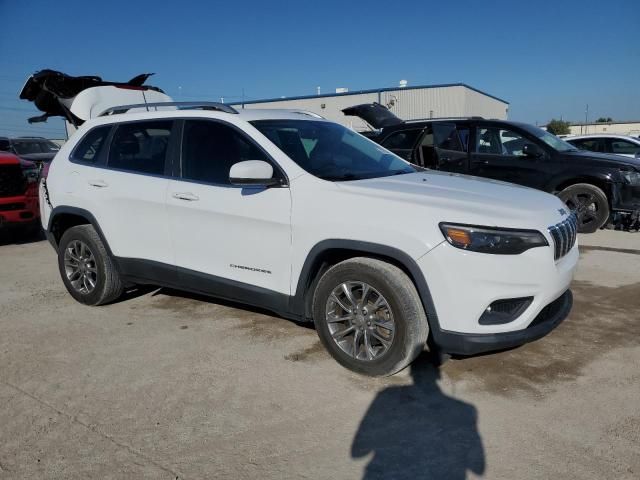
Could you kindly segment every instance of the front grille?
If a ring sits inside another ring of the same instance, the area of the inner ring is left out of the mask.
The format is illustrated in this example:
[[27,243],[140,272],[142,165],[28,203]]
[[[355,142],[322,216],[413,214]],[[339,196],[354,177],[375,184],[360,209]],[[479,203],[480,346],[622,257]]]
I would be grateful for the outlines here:
[[20,195],[24,193],[26,188],[26,181],[22,172],[20,165],[0,165],[0,197],[7,197]]
[[554,241],[554,258],[557,260],[565,256],[573,247],[576,241],[577,235],[577,219],[576,215],[572,213],[567,219],[555,225],[549,227],[548,230]]
[[17,202],[15,203],[8,203],[4,204],[0,203],[0,211],[9,211],[22,210],[26,208],[26,207],[25,203]]

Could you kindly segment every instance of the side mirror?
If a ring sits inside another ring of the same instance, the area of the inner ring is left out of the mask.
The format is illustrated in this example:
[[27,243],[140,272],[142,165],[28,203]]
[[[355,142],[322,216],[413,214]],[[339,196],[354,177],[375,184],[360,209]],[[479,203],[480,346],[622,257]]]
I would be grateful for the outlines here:
[[249,160],[236,163],[230,168],[229,177],[231,184],[239,186],[258,186],[267,187],[281,184],[280,179],[273,177],[273,166],[267,162],[259,160]]
[[522,151],[525,156],[532,157],[539,157],[543,155],[543,153],[541,149],[536,145],[531,143],[526,143],[523,147]]

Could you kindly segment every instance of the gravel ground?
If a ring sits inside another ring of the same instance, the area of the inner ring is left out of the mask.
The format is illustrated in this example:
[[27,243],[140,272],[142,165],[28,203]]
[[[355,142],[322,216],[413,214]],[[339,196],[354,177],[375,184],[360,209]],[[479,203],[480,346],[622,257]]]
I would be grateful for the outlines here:
[[640,479],[640,262],[640,235],[603,230],[594,236],[582,237],[581,265],[573,286],[575,304],[571,316],[545,339],[507,352],[447,361],[438,368],[426,352],[412,368],[388,379],[366,379],[342,369],[321,349],[314,330],[263,312],[165,289],[139,290],[117,304],[95,308],[80,306],[66,292],[58,276],[54,253],[46,242],[17,243],[6,238],[0,248],[0,478],[84,478],[194,478],[433,479],[489,478],[494,479]]

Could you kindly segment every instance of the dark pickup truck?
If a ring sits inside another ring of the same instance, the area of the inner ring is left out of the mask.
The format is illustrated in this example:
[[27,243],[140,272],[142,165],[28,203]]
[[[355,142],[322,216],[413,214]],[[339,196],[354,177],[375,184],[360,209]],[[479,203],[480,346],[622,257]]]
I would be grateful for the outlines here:
[[579,150],[572,145],[541,129],[528,124],[501,120],[489,120],[478,117],[403,121],[382,105],[374,103],[354,106],[343,110],[343,114],[361,117],[376,130],[364,134],[406,160],[423,167],[495,179],[523,185],[558,195],[578,217],[580,233],[591,233],[611,222],[626,228],[638,228],[640,209],[640,160],[613,155]]

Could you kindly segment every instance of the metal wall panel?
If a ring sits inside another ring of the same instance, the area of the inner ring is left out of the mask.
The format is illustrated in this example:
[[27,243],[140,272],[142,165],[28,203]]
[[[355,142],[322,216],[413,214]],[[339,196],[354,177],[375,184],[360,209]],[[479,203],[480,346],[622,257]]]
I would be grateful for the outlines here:
[[[410,120],[447,117],[480,116],[491,118],[506,119],[508,104],[462,85],[388,90],[372,93],[342,94],[327,96],[297,98],[251,103],[246,104],[246,108],[279,109],[296,109],[307,110],[359,131],[371,129],[368,125],[358,118],[344,116],[341,110],[347,107],[364,103],[378,102],[386,106],[399,117],[405,120]],[[237,109],[240,104],[233,104]]]
[[465,89],[465,95],[466,99],[465,103],[464,116],[481,116],[485,118],[506,120],[508,115],[508,105],[495,99],[476,91],[466,88]]

